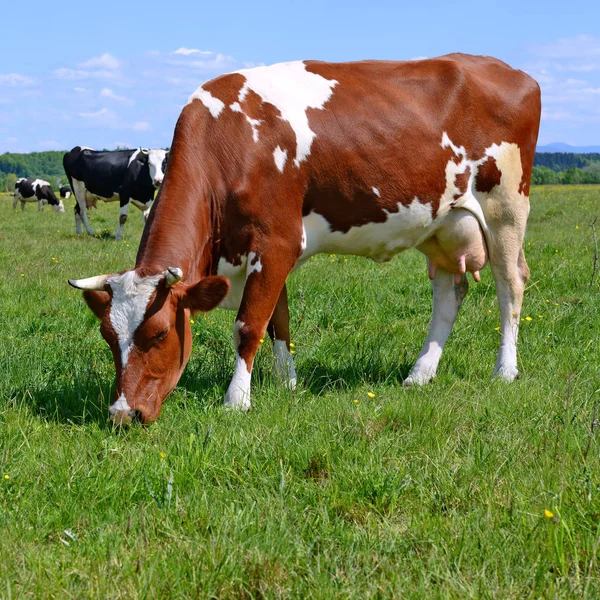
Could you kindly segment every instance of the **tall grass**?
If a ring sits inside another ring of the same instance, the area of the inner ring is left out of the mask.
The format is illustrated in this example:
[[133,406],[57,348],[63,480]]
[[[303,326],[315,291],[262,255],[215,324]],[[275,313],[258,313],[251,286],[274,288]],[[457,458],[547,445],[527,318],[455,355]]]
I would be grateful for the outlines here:
[[[600,303],[598,283],[590,287],[594,248],[589,222],[600,213],[600,187],[534,188],[525,252],[533,274],[525,298],[519,355],[521,378],[510,386],[490,380],[499,340],[499,317],[492,277],[487,268],[480,284],[472,284],[432,385],[406,389],[401,386],[426,336],[432,306],[424,258],[410,251],[383,265],[344,256],[318,256],[290,278],[289,289],[299,388],[295,394],[279,388],[272,378],[273,361],[268,342],[260,350],[253,378],[253,410],[242,416],[219,408],[233,368],[232,313],[216,311],[194,321],[195,346],[185,374],[155,426],[114,432],[106,418],[114,387],[114,366],[95,319],[65,279],[121,270],[133,266],[142,220],[133,212],[126,226],[126,242],[75,236],[72,214],[38,213],[33,206],[13,214],[9,200],[0,204],[0,597],[221,598],[338,597],[599,598],[600,490],[598,408],[600,397]],[[91,216],[96,231],[116,230],[117,208],[103,206]]]

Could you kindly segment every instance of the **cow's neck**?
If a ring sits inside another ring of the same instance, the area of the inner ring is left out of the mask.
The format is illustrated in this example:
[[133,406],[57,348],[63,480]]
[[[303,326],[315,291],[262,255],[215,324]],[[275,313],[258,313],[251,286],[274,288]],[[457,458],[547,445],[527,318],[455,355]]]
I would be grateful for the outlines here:
[[208,185],[199,180],[200,175],[191,171],[190,161],[180,160],[175,148],[169,163],[169,176],[166,177],[145,229],[136,260],[136,268],[150,272],[158,272],[171,266],[183,269],[183,280],[193,284],[211,272],[213,258],[213,241],[218,234],[215,230],[217,220],[213,214],[211,193]]

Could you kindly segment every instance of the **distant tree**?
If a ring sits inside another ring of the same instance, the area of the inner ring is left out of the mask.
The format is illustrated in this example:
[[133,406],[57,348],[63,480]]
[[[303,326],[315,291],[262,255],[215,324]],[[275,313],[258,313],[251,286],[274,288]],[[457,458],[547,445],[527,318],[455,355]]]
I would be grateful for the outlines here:
[[534,166],[533,169],[531,181],[533,185],[541,185],[556,184],[560,182],[559,174],[547,167],[541,166]]
[[16,174],[12,173],[8,173],[4,178],[4,186],[6,191],[12,193],[14,193],[15,185],[17,181],[18,178]]

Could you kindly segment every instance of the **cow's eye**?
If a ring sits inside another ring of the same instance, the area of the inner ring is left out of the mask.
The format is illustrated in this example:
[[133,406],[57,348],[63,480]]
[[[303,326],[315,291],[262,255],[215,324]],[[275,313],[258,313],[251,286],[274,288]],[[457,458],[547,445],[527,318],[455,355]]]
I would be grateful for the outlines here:
[[153,337],[151,341],[156,342],[160,341],[165,338],[168,332],[168,330],[164,330]]

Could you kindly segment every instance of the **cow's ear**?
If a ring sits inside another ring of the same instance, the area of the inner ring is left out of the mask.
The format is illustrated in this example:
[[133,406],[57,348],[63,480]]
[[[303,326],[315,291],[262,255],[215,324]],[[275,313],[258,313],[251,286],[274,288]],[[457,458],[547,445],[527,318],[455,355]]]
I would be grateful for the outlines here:
[[224,299],[227,295],[230,289],[230,284],[228,279],[222,276],[211,276],[203,279],[199,282],[187,288],[183,295],[183,301],[185,308],[189,308],[192,313],[207,312],[217,307]]
[[90,309],[98,319],[102,320],[104,316],[107,306],[110,300],[110,294],[104,291],[88,290],[83,291],[83,297],[85,301]]

